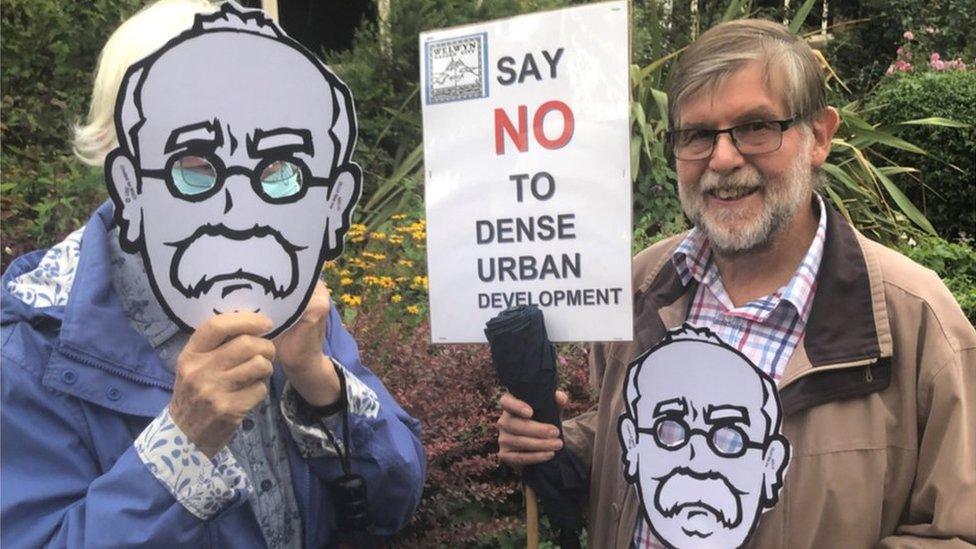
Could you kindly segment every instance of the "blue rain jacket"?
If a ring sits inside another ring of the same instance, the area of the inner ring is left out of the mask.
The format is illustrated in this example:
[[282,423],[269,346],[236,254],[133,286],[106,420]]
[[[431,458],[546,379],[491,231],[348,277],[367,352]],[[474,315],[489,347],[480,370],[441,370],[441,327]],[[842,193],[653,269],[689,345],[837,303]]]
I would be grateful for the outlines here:
[[[105,204],[86,225],[76,274],[66,307],[33,308],[7,292],[8,281],[35,268],[45,252],[33,252],[14,261],[3,276],[0,324],[0,388],[2,392],[0,444],[2,545],[6,547],[264,547],[265,541],[250,505],[243,496],[206,522],[189,513],[149,471],[135,452],[133,441],[170,401],[174,379],[149,343],[132,328],[112,287],[107,235],[113,223],[111,205]],[[332,308],[324,350],[376,392],[380,402],[379,416],[372,418],[349,415],[353,470],[366,478],[373,521],[378,535],[390,535],[405,526],[420,500],[426,465],[417,422],[402,410],[374,374],[360,363],[357,346]],[[326,482],[343,474],[338,458],[303,459],[287,434],[293,487],[303,521],[305,547],[321,547],[334,543],[335,513]],[[276,372],[271,386],[280,393],[284,384],[283,374]]]

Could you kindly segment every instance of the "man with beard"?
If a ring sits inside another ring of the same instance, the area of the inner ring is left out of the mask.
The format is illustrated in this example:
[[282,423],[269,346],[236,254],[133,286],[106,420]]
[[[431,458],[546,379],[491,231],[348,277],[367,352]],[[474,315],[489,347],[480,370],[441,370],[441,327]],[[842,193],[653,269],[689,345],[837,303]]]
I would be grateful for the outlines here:
[[762,513],[776,504],[789,458],[789,442],[780,435],[781,409],[773,380],[708,330],[685,325],[668,333],[663,341],[629,365],[624,388],[625,410],[618,425],[626,481],[636,485],[641,503],[641,514],[657,539],[674,548],[699,547],[740,547],[749,539]]
[[[7,547],[316,547],[392,534],[405,525],[419,501],[426,467],[417,422],[402,410],[376,377],[360,363],[357,349],[318,277],[324,260],[338,256],[359,190],[360,169],[350,160],[356,133],[352,99],[347,87],[261,13],[226,4],[216,11],[205,2],[163,0],[131,18],[110,40],[102,54],[91,115],[94,125],[105,108],[115,110],[117,145],[106,157],[106,178],[113,201],[102,206],[87,224],[55,247],[16,259],[2,278],[2,542]],[[132,55],[153,53],[130,67]]]
[[[675,160],[681,202],[695,229],[651,246],[634,258],[634,342],[595,344],[590,355],[592,383],[599,392],[599,405],[564,424],[565,444],[590,466],[589,541],[596,548],[655,547],[661,544],[638,512],[639,500],[624,478],[615,426],[624,409],[622,390],[627,363],[662,340],[668,330],[685,323],[708,328],[776,381],[783,406],[783,434],[792,444],[793,456],[779,504],[763,516],[750,544],[760,547],[956,546],[976,541],[976,333],[944,285],[933,273],[861,235],[822,199],[817,189],[839,120],[837,112],[827,105],[823,70],[809,46],[781,25],[761,20],[738,20],[711,28],[685,51],[672,72],[669,90],[669,145]],[[563,444],[554,427],[532,421],[529,406],[505,394],[499,424],[499,457],[512,466],[546,461]]]

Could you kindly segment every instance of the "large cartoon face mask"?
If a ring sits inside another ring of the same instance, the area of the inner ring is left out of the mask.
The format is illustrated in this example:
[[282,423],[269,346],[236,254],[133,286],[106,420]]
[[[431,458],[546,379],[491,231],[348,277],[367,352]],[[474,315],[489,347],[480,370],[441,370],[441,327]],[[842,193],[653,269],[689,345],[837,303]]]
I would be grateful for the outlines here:
[[790,445],[780,433],[780,405],[774,381],[748,361],[746,357],[707,330],[685,326],[669,333],[665,340],[630,364],[624,392],[626,409],[618,424],[626,480],[637,485],[643,516],[658,539],[672,548],[703,547],[735,548],[744,545],[757,526],[760,515],[776,504],[790,456]]
[[225,3],[217,13],[198,16],[193,28],[127,70],[117,102],[115,120],[120,146],[106,160],[106,182],[115,207],[123,250],[142,254],[155,295],[172,318],[184,329],[194,329],[215,314],[234,311],[256,311],[271,317],[275,327],[267,336],[276,336],[299,317],[311,295],[324,261],[338,257],[361,186],[361,169],[350,160],[357,132],[352,98],[345,84],[260,12]]

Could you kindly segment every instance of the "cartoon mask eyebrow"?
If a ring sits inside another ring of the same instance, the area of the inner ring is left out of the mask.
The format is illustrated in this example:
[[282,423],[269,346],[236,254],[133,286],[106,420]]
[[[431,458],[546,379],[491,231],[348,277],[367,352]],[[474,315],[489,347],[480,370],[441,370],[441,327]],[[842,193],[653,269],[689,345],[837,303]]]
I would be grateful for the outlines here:
[[685,402],[684,398],[676,398],[660,402],[656,405],[653,414],[655,418],[665,415],[672,415],[676,412],[686,416],[687,412],[687,405]]
[[314,154],[311,132],[307,129],[279,128],[271,130],[256,129],[253,135],[248,141],[248,153],[252,158],[267,155],[273,152],[277,153],[284,152],[302,152],[310,155]]
[[220,125],[215,121],[205,121],[176,128],[170,133],[165,146],[164,153],[168,154],[182,148],[185,148],[192,144],[201,144],[211,147],[216,148],[222,145],[223,141],[223,134]]
[[747,409],[743,407],[728,405],[710,406],[705,410],[705,422],[709,424],[726,423],[740,423],[749,426],[750,422],[749,414]]

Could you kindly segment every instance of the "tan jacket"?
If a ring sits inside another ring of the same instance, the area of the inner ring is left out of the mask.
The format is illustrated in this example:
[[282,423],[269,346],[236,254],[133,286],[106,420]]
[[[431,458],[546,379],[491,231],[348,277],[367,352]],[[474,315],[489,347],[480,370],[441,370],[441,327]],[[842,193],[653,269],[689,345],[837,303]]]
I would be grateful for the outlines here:
[[[827,239],[806,334],[787,365],[779,387],[785,416],[783,430],[794,450],[779,503],[763,516],[750,548],[966,547],[976,543],[976,332],[936,274],[855,232],[835,211],[828,209]],[[598,407],[564,424],[568,447],[592,465],[589,510],[589,545],[598,548],[628,548],[633,537],[639,508],[636,490],[625,482],[615,424],[622,411],[622,390],[627,364],[684,320],[695,285],[683,287],[670,259],[682,235],[651,246],[634,258],[635,341],[595,345],[591,354],[591,379],[600,395]]]

